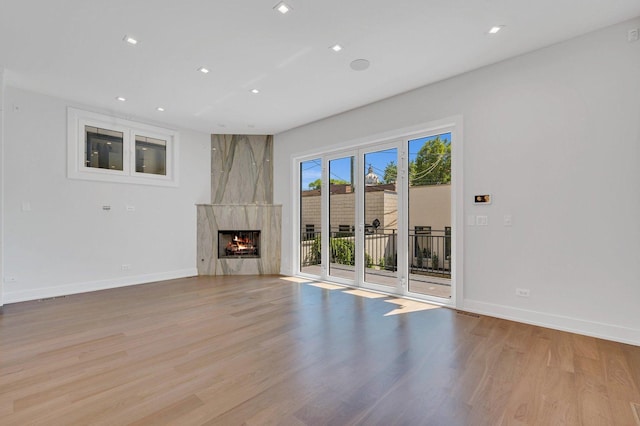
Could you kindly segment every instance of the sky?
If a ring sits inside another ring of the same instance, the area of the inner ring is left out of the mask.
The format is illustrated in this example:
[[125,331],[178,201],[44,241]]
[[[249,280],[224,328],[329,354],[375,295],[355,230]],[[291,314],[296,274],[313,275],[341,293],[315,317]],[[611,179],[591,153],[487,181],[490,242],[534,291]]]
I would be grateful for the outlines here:
[[[365,163],[364,173],[366,174],[370,165],[381,180],[383,179],[385,167],[392,161],[398,164],[397,152],[397,148],[385,150],[365,154]],[[303,162],[301,168],[302,189],[308,189],[309,184],[321,177],[321,158]],[[351,181],[351,161],[349,156],[341,159],[330,160],[330,178],[339,180]],[[436,135],[409,141],[409,160],[413,161],[421,147],[427,142],[436,138]],[[448,144],[451,140],[451,134],[447,133],[438,136]]]

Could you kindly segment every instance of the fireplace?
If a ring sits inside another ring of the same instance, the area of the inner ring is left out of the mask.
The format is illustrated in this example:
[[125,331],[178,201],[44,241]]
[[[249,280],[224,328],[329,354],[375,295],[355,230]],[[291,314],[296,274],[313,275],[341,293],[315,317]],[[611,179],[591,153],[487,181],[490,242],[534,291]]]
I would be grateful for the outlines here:
[[260,258],[260,236],[261,232],[258,230],[218,230],[218,259],[259,258]]

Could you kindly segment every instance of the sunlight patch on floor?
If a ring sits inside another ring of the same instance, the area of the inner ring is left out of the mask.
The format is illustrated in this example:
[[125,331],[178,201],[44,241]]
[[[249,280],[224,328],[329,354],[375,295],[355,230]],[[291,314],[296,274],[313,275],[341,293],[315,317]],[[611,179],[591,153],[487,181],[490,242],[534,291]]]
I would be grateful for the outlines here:
[[297,283],[309,283],[313,280],[309,279],[302,278],[296,277],[282,277],[279,279],[286,281]]
[[394,299],[385,300],[385,302],[395,304],[399,307],[385,314],[384,316],[388,316],[400,314],[404,314],[408,313],[441,308],[440,306],[430,304],[411,300],[394,298]]
[[338,290],[343,289],[346,287],[337,285],[321,282],[309,282],[306,284],[313,286],[324,289],[331,290]]
[[372,292],[361,290],[356,289],[352,290],[346,290],[342,293],[345,293],[353,295],[367,298],[371,299],[384,298],[389,297],[388,295]]

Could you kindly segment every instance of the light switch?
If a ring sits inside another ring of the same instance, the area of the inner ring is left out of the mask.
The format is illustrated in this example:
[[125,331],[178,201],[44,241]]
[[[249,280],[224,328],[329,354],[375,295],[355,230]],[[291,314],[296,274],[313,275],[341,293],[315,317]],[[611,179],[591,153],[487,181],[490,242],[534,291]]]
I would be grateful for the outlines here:
[[477,226],[488,226],[488,216],[482,215],[478,216],[476,216],[476,222]]
[[504,217],[503,222],[504,226],[512,226],[512,216],[509,214],[505,214]]
[[135,211],[135,206],[129,205],[126,206],[126,211],[131,212]]
[[27,212],[32,210],[30,202],[22,202],[22,210],[23,212]]
[[467,218],[467,226],[475,226],[476,222],[475,217],[474,215],[468,215]]

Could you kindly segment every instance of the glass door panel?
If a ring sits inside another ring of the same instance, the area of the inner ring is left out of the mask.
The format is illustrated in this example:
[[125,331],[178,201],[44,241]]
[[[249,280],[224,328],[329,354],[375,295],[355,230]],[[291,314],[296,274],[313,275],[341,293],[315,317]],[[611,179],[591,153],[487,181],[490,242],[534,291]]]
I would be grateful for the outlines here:
[[318,276],[322,276],[321,235],[321,222],[322,164],[321,158],[300,162],[300,239],[299,237],[300,244],[300,272],[307,274]]
[[329,244],[328,275],[338,278],[355,281],[355,258],[356,254],[355,241],[355,226],[356,222],[354,172],[355,156],[348,156],[329,160]]
[[408,255],[409,271],[408,292],[442,298],[451,298],[451,231],[452,227],[451,204],[451,133],[443,134],[415,139],[408,142],[408,223]]
[[398,148],[390,148],[377,151],[364,152],[364,163],[364,215],[363,252],[364,278],[365,283],[373,284],[395,289],[397,285],[398,263],[398,194],[396,190],[398,155]]

